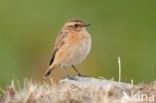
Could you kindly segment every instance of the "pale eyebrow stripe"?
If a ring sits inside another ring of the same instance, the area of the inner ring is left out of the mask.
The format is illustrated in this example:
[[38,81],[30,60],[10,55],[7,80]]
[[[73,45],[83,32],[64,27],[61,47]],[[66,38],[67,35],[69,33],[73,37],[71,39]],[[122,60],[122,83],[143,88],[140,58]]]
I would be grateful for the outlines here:
[[[76,23],[69,23],[66,25],[71,26],[72,26]],[[76,22],[78,24],[82,24],[80,22]]]

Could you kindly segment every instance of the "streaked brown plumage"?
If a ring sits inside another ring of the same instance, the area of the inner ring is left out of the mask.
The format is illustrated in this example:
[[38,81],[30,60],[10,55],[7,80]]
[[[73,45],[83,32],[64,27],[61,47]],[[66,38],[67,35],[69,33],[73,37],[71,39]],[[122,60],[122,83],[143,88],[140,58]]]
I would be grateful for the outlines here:
[[[90,34],[87,32],[86,27],[89,25],[84,22],[80,20],[76,19],[71,19],[65,23],[57,37],[52,54],[52,57],[50,61],[48,70],[47,71],[44,76],[47,77],[51,74],[52,70],[54,70],[56,68],[61,67],[65,69],[68,67],[73,67],[76,72],[80,75],[80,74],[77,69],[76,69],[74,65],[81,63],[86,57],[88,55],[91,48],[91,39]],[[67,75],[68,77],[68,74]]]

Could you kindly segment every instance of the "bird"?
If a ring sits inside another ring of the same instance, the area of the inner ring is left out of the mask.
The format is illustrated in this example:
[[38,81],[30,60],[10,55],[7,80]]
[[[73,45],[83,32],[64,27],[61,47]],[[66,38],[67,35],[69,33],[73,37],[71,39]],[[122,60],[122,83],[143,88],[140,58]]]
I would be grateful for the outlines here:
[[49,66],[47,70],[44,75],[45,78],[49,77],[53,70],[57,68],[64,68],[65,73],[68,78],[69,76],[66,69],[71,67],[77,72],[78,76],[82,76],[81,74],[75,66],[75,65],[79,64],[86,59],[86,58],[90,52],[91,48],[92,39],[89,32],[87,31],[87,27],[91,24],[88,24],[83,21],[79,19],[74,19],[67,20],[63,26],[58,34],[58,35],[56,39],[52,53],[51,59],[49,63]]

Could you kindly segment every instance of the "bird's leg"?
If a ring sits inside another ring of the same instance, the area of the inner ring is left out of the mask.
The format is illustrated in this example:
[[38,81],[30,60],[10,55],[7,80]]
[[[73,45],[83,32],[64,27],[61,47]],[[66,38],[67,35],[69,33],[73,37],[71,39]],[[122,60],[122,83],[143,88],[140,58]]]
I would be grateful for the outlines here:
[[63,66],[65,73],[66,77],[71,80],[77,80],[74,76],[70,76],[67,71],[68,70],[64,67]]
[[63,67],[65,74],[66,77],[69,78],[70,78],[70,77],[67,70],[66,71],[66,67]]
[[74,65],[72,65],[72,67],[78,74],[78,76],[82,76],[80,72],[78,71]]

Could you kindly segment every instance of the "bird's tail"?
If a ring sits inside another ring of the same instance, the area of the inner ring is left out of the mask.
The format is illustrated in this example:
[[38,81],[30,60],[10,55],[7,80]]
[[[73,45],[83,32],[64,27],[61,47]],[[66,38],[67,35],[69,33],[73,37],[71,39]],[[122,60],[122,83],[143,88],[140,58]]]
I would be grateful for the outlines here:
[[45,72],[44,76],[45,80],[49,75],[50,77],[50,75],[55,68],[57,68],[57,65],[50,65],[46,72]]
[[45,72],[44,77],[44,78],[48,78],[46,77],[50,76],[51,73],[54,68],[49,67],[47,71]]
[[48,77],[51,73],[52,69],[48,69],[44,75],[44,77]]

